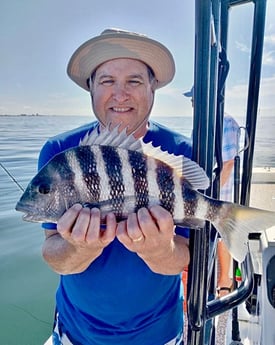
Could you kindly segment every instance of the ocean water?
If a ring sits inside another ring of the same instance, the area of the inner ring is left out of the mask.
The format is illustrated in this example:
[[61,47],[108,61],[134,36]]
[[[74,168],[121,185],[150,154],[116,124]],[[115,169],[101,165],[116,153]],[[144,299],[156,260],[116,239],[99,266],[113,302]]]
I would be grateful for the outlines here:
[[[21,218],[21,214],[15,211],[14,207],[22,192],[0,166],[0,275],[1,279],[0,290],[0,345],[36,345],[43,344],[50,334],[53,320],[55,291],[58,283],[58,276],[50,270],[41,257],[41,248],[44,236],[39,224],[24,222]],[[0,161],[24,188],[36,172],[37,159],[40,148],[47,138],[56,134],[77,127],[92,120],[94,118],[73,116],[0,116]],[[275,117],[271,118],[263,118],[258,121],[254,160],[254,165],[263,167],[267,166],[275,167],[275,155],[274,151],[275,143]],[[169,116],[154,119],[190,137],[192,129],[192,119]]]

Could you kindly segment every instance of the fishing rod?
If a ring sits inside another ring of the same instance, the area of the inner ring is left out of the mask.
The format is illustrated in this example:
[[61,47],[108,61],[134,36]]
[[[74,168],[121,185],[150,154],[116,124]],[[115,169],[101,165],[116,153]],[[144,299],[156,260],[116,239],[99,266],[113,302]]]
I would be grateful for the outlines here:
[[5,167],[0,161],[0,165],[2,168],[11,179],[19,188],[23,193],[24,191],[24,189],[20,184],[13,176]]

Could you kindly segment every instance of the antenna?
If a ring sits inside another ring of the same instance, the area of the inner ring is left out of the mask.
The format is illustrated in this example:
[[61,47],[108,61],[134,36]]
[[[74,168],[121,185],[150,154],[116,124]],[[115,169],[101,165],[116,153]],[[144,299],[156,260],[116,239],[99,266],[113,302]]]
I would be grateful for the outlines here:
[[19,183],[12,175],[5,167],[0,161],[0,165],[2,168],[6,173],[19,188],[20,190],[24,192],[24,189]]

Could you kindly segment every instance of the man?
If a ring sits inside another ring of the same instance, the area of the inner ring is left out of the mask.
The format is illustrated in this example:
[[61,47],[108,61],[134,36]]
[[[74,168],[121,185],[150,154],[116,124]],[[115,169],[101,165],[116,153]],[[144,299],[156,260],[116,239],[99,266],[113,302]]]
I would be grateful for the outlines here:
[[[182,344],[183,320],[182,308],[181,273],[184,267],[189,264],[188,233],[186,229],[174,228],[172,217],[164,208],[157,206],[148,209],[142,208],[136,213],[130,214],[127,220],[117,223],[113,212],[107,215],[105,229],[100,227],[100,211],[96,208],[89,209],[76,204],[61,217],[56,226],[50,223],[43,224],[46,236],[43,248],[43,257],[53,270],[60,274],[60,282],[56,296],[57,315],[55,329],[53,334],[54,344],[111,345],[147,345]],[[108,125],[111,129],[119,124],[121,129],[126,128],[128,134],[132,133],[137,138],[143,137],[144,142],[152,141],[154,145],[175,154],[191,155],[191,146],[187,138],[156,123],[148,120],[153,103],[155,90],[168,84],[175,74],[174,60],[169,50],[160,43],[145,36],[125,31],[109,29],[81,45],[72,56],[69,62],[67,71],[70,78],[84,89],[90,92],[93,110],[98,121],[57,136],[49,140],[40,152],[39,169],[56,154],[68,148],[78,145],[80,140],[91,130],[100,131]]]
[[[223,132],[222,151],[223,167],[220,180],[220,199],[223,200],[232,202],[233,198],[233,177],[234,159],[239,150],[239,138],[240,130],[238,124],[230,114],[225,113],[223,123]],[[232,279],[230,278],[231,256],[226,247],[223,241],[219,239],[217,251],[219,264],[219,271],[217,285],[217,293],[219,297],[221,297],[229,293],[232,288]],[[194,97],[194,86],[188,91],[183,93],[184,96],[191,98],[192,107],[193,107]]]

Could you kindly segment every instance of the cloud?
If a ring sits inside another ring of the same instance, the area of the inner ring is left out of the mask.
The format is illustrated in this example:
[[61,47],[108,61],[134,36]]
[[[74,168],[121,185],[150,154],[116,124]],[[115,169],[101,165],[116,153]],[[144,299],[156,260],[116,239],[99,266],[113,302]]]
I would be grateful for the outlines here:
[[275,33],[272,33],[268,35],[265,35],[264,40],[265,44],[266,44],[270,45],[275,46]]
[[267,33],[264,38],[264,42],[263,61],[263,65],[272,66],[274,67],[275,63],[275,37],[274,26],[270,26],[267,30],[268,34]]
[[[264,39],[264,47],[262,61],[263,65],[274,66],[275,64],[275,26],[273,25],[268,25]],[[245,43],[239,41],[235,41],[235,45],[237,49],[238,50],[244,53],[250,54],[251,50],[249,46]]]
[[241,51],[242,52],[246,53],[250,53],[250,48],[245,44],[238,41],[236,41],[235,44],[237,49]]
[[[226,98],[225,96],[226,110],[230,113],[239,116],[245,115],[246,111],[247,104],[248,84],[239,84],[234,86],[226,88]],[[258,107],[261,112],[261,115],[265,116],[269,116],[274,115],[274,99],[275,79],[275,75],[272,76],[261,78],[259,97],[259,102]]]
[[152,111],[152,115],[161,116],[173,115],[174,116],[190,116],[192,113],[192,109],[190,99],[188,99],[182,95],[184,89],[175,86],[172,84],[167,86],[156,91],[154,105]]
[[261,91],[261,96],[264,97],[268,98],[273,101],[274,97],[275,81],[275,75],[272,76],[263,78],[262,77],[261,83],[261,87],[260,85]]
[[274,0],[270,0],[267,4],[267,12],[265,30],[264,43],[263,60],[263,65],[270,66],[274,67],[275,63],[275,29],[274,18],[275,2]]
[[259,108],[261,112],[262,115],[273,116],[275,115],[274,99],[275,79],[275,75],[272,76],[264,78],[262,78],[260,87]]
[[273,66],[274,68],[275,62],[275,50],[271,50],[273,51],[264,51],[263,54],[262,61],[263,65]]

